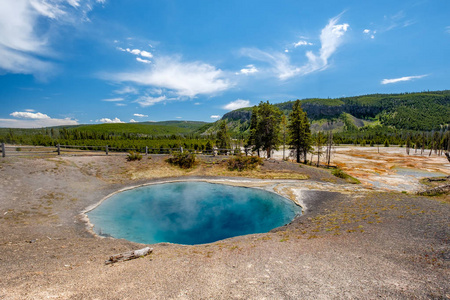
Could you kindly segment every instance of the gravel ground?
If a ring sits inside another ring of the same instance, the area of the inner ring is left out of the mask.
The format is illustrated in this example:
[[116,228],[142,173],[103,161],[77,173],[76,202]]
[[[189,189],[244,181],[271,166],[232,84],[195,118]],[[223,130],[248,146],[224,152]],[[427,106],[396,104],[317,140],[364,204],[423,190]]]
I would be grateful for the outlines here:
[[[429,198],[394,192],[387,192],[360,185],[351,185],[331,176],[328,171],[285,163],[267,162],[260,172],[294,173],[307,176],[309,180],[233,178],[221,169],[220,164],[202,165],[193,171],[181,171],[165,165],[164,157],[158,156],[138,162],[127,163],[123,156],[45,158],[7,157],[0,161],[0,299],[204,299],[371,299],[375,298],[396,299],[450,299],[449,274],[449,204],[441,198]],[[145,245],[108,238],[101,238],[91,235],[79,215],[81,211],[118,189],[158,181],[162,177],[181,179],[204,179],[274,190],[302,204],[306,209],[306,213],[289,224],[268,233],[242,236],[204,245],[188,246],[169,244],[155,244],[153,253],[147,257],[111,265],[103,264],[110,255],[144,247]],[[212,177],[216,172],[222,177]]]

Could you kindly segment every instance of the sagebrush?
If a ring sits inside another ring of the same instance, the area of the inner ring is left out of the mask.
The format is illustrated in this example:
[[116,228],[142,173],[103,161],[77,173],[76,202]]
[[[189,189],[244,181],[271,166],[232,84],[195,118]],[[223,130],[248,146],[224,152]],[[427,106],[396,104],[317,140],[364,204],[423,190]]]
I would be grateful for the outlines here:
[[237,170],[237,171],[252,170],[259,166],[263,164],[263,159],[259,157],[255,156],[236,156],[231,158],[227,160],[228,168],[228,169],[232,171]]
[[177,166],[184,169],[188,169],[194,167],[196,163],[196,158],[195,154],[187,152],[180,152],[172,154],[172,157],[168,158],[167,161],[169,163]]

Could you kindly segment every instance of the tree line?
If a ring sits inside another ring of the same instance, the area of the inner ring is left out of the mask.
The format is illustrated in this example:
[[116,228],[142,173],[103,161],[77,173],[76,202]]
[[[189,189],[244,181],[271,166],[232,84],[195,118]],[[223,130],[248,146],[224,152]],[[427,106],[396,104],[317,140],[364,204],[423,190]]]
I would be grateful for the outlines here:
[[[254,152],[261,157],[261,151],[266,152],[267,158],[270,158],[273,150],[278,150],[280,145],[288,145],[291,152],[299,163],[303,157],[303,162],[307,162],[307,154],[312,148],[313,141],[310,128],[310,123],[306,114],[302,109],[300,100],[297,100],[292,107],[292,109],[287,118],[283,114],[279,108],[267,102],[262,102],[257,106],[253,106],[250,122],[249,136],[245,141],[245,147],[246,153],[249,151]],[[220,148],[229,148],[231,144],[231,140],[226,121],[222,120],[219,125],[219,129],[217,135],[216,145]]]

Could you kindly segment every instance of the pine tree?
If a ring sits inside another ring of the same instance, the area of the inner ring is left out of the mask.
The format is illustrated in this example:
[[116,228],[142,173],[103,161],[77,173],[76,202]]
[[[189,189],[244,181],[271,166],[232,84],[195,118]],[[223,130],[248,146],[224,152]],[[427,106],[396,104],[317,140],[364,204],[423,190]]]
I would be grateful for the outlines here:
[[271,151],[276,150],[281,141],[280,140],[280,126],[282,113],[279,108],[272,105],[268,102],[260,102],[258,109],[258,116],[257,131],[260,136],[262,149],[267,152],[267,158],[271,158]]
[[251,118],[250,123],[250,135],[247,143],[247,147],[251,147],[253,151],[257,150],[258,158],[260,155],[261,141],[261,137],[258,131],[258,107],[254,106],[252,110]]
[[300,163],[300,157],[303,156],[305,165],[307,161],[307,154],[311,147],[311,135],[309,121],[306,114],[302,109],[300,100],[298,100],[293,104],[293,109],[289,116],[289,120],[288,129],[290,139],[289,143],[293,152],[296,156],[297,163]]
[[283,139],[283,160],[285,160],[286,159],[285,154],[286,139],[287,127],[287,120],[286,115],[283,114],[282,116],[281,123],[281,127]]
[[[226,122],[225,120],[222,120],[219,125],[219,129],[217,133],[217,135],[216,146],[220,149],[229,149],[231,140],[227,127]],[[226,153],[226,150],[222,150],[221,153]]]

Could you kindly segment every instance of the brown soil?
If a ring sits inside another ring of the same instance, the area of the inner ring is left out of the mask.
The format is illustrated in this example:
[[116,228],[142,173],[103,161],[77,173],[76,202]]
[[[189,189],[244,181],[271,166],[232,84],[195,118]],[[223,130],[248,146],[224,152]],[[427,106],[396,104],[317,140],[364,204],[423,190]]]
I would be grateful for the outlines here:
[[[191,171],[180,170],[165,163],[162,155],[136,162],[126,162],[125,156],[63,157],[49,158],[5,157],[0,163],[0,299],[162,299],[171,298],[194,299],[243,299],[266,298],[275,299],[388,298],[450,299],[449,278],[449,204],[437,198],[366,189],[364,185],[351,185],[331,175],[329,171],[285,162],[267,162],[259,170],[246,173],[231,172],[221,163],[222,157],[205,160]],[[154,253],[147,257],[107,266],[103,263],[111,255],[146,246],[122,240],[95,237],[89,233],[80,218],[79,213],[109,194],[122,188],[161,180],[162,179],[206,179],[271,189],[302,203],[307,209],[305,214],[290,224],[267,233],[237,237],[205,245],[188,246],[169,244],[152,245]],[[282,176],[286,176],[280,180],[254,179]],[[356,160],[349,152],[350,164]]]

